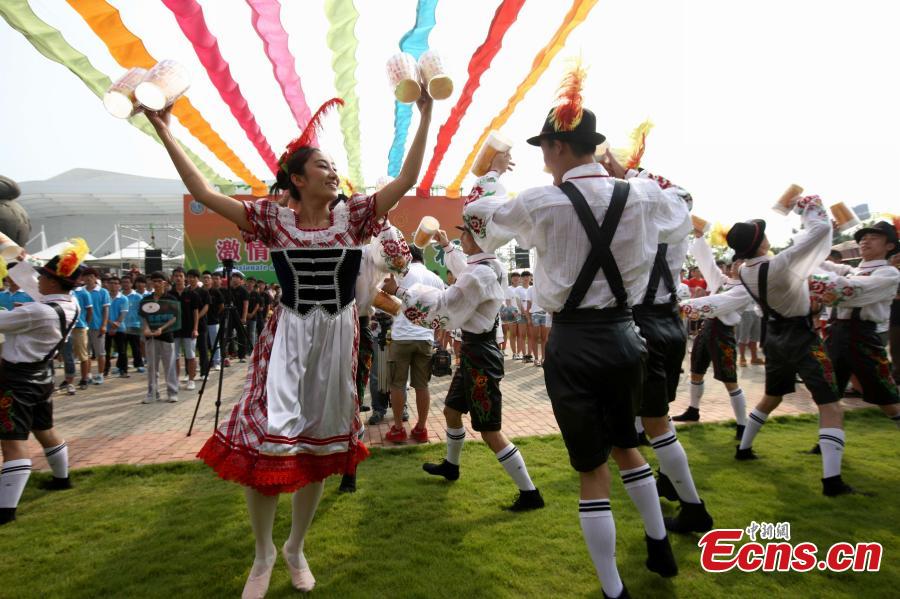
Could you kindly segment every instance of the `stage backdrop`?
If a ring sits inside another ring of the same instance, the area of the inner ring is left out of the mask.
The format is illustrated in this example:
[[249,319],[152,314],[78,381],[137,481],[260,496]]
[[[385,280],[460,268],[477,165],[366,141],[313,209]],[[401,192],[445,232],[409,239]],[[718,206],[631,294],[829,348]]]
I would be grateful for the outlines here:
[[[184,233],[185,267],[212,271],[221,266],[221,259],[235,259],[236,268],[246,275],[269,282],[277,282],[269,256],[268,248],[259,243],[244,243],[236,226],[193,199],[192,195],[184,195]],[[450,199],[443,196],[435,196],[426,199],[407,195],[389,215],[391,223],[399,228],[409,241],[422,217],[428,215],[437,218],[452,240],[457,238],[459,233],[454,227],[462,224],[461,214],[463,199]],[[426,248],[426,266],[443,277],[446,271],[441,253],[433,248]],[[235,195],[235,199],[253,201],[257,199],[250,195]]]

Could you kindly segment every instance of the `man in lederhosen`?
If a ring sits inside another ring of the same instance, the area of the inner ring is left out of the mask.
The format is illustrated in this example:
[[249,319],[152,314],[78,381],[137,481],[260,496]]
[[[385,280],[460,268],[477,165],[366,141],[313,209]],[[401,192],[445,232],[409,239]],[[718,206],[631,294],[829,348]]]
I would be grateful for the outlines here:
[[727,234],[728,245],[735,251],[735,259],[746,259],[738,276],[763,311],[764,343],[766,358],[765,395],[749,415],[745,431],[735,457],[739,460],[758,459],[752,449],[753,441],[769,415],[781,402],[784,395],[794,392],[796,376],[800,377],[810,392],[819,410],[819,444],[822,449],[823,475],[823,494],[830,496],[852,493],[853,489],[842,481],[841,465],[845,441],[842,412],[832,364],[813,326],[808,278],[828,256],[833,228],[818,196],[806,196],[797,201],[793,210],[802,216],[802,230],[793,236],[791,244],[774,257],[768,257],[769,243],[765,234],[766,221],[754,220],[735,224]]
[[36,301],[0,313],[0,331],[6,338],[2,351],[2,365],[0,369],[0,444],[4,459],[0,481],[0,525],[15,520],[17,506],[30,475],[32,466],[27,444],[28,436],[33,433],[42,446],[54,477],[44,487],[51,490],[70,489],[67,445],[54,429],[51,396],[54,390],[51,364],[77,319],[78,303],[70,293],[81,274],[80,262],[88,250],[82,239],[77,242],[38,270],[38,277],[32,266],[23,260],[10,270],[9,276]]
[[461,328],[460,366],[455,370],[445,401],[447,456],[440,464],[427,463],[422,466],[426,473],[453,481],[460,477],[460,457],[466,434],[462,419],[463,414],[469,413],[473,429],[479,432],[519,490],[519,496],[509,508],[512,512],[544,508],[543,498],[531,479],[520,451],[502,432],[502,400],[500,382],[504,375],[504,357],[497,343],[500,309],[505,299],[506,271],[494,254],[485,252],[477,245],[468,226],[462,228],[461,249],[450,243],[444,230],[438,232],[438,241],[443,249],[447,267],[457,280],[444,291],[426,285],[416,284],[407,289],[398,286],[393,279],[387,280],[382,288],[389,293],[396,293],[404,304],[404,316],[412,323],[432,330]]
[[836,274],[814,274],[810,285],[813,299],[832,307],[836,312],[836,317],[829,327],[826,348],[833,364],[838,391],[845,389],[851,374],[856,376],[862,388],[863,400],[878,406],[900,427],[900,400],[896,383],[891,374],[890,365],[885,348],[891,305],[900,282],[900,272],[887,260],[898,251],[898,232],[892,224],[883,221],[855,232],[854,237],[860,248],[862,261],[855,269],[845,265],[824,262],[821,267]]
[[[657,247],[646,291],[642,299],[632,307],[634,319],[647,346],[646,376],[637,413],[659,463],[658,493],[672,501],[680,501],[681,510],[675,518],[664,518],[668,530],[681,533],[710,531],[713,526],[713,521],[695,487],[686,452],[678,439],[669,419],[669,405],[675,398],[686,348],[687,337],[681,318],[676,295],[675,279],[679,277],[687,250],[688,236],[671,244],[661,242]],[[686,202],[691,202],[689,193],[660,177],[655,177],[645,170],[626,172],[610,153],[603,160],[612,174],[625,177],[653,178],[665,194]]]
[[579,509],[582,531],[606,597],[629,597],[619,576],[615,558],[615,528],[610,505],[610,472],[606,462],[610,454],[618,464],[627,492],[642,515],[648,551],[647,568],[666,577],[678,574],[667,536],[652,470],[637,450],[638,440],[634,425],[635,409],[641,398],[646,347],[636,328],[630,306],[643,299],[658,243],[677,243],[685,238],[691,230],[688,208],[683,199],[664,192],[652,178],[614,179],[594,159],[595,148],[606,139],[596,131],[596,115],[580,106],[580,92],[567,90],[560,94],[563,99],[549,114],[540,135],[527,140],[541,147],[546,168],[553,175],[554,185],[525,190],[508,202],[497,178],[509,166],[509,154],[496,155],[489,173],[477,181],[466,207],[467,223],[481,249],[492,251],[514,238],[520,248],[537,250],[536,302],[554,315],[544,366],[545,384],[573,466],[580,474],[581,489]]

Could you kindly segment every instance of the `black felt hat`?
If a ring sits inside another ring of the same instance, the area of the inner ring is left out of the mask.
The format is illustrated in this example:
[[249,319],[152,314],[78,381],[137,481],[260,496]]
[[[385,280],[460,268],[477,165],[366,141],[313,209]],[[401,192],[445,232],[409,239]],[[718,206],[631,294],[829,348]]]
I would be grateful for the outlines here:
[[528,139],[527,143],[534,146],[539,146],[542,139],[556,139],[569,142],[577,142],[592,145],[599,145],[605,141],[606,137],[596,131],[596,117],[593,112],[587,109],[583,109],[580,123],[570,130],[558,131],[554,125],[554,115],[556,109],[552,109],[548,114],[540,134]]
[[726,239],[728,246],[734,250],[734,259],[747,259],[755,257],[757,251],[765,237],[766,222],[761,219],[756,219],[737,223],[727,232]]
[[898,252],[898,234],[896,229],[892,224],[885,221],[880,221],[871,226],[857,230],[854,234],[854,239],[858,244],[864,235],[871,233],[880,234],[886,236],[888,243],[894,244],[894,249],[887,253],[889,257]]

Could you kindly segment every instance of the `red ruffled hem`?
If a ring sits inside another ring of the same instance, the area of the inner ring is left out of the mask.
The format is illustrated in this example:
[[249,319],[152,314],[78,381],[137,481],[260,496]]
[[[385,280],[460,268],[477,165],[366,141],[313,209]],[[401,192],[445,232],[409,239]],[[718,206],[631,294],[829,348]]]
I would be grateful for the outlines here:
[[261,454],[255,450],[231,444],[218,430],[202,447],[197,456],[213,469],[219,477],[253,488],[266,496],[282,493],[291,493],[308,484],[320,481],[334,474],[352,474],[356,472],[357,465],[369,456],[369,451],[361,441],[352,445],[349,451],[334,454],[320,455],[306,453],[280,456]]

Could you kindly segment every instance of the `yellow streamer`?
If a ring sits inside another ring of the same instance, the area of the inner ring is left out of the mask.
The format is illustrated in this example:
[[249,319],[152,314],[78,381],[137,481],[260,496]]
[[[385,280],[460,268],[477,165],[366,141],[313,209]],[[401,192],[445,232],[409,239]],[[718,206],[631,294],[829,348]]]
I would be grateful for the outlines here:
[[500,129],[507,121],[513,113],[518,103],[522,101],[527,93],[540,78],[549,66],[555,56],[564,46],[568,36],[574,29],[584,21],[598,0],[574,0],[562,23],[546,46],[536,55],[529,73],[519,85],[505,107],[491,122],[485,129],[471,151],[457,176],[447,189],[446,193],[448,197],[458,198],[462,182],[472,165],[479,150],[486,140],[491,130]]
[[[119,64],[128,69],[138,67],[149,69],[158,62],[147,50],[142,41],[125,26],[117,9],[104,0],[66,0],[78,12],[93,31],[106,45],[111,54]],[[172,112],[187,129],[239,177],[251,187],[254,196],[265,196],[268,192],[266,185],[251,172],[191,103],[185,95],[175,103]]]

